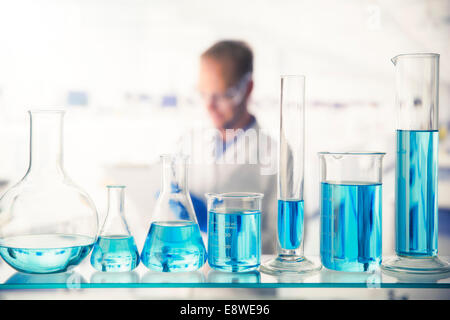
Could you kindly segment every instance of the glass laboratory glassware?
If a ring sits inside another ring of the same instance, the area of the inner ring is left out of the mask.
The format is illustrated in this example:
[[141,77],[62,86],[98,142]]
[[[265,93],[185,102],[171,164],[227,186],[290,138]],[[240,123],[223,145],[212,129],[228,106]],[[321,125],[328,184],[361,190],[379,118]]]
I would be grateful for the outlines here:
[[211,268],[223,271],[232,272],[246,272],[255,270],[260,266],[261,246],[261,201],[264,195],[260,193],[234,192],[235,193],[212,194],[213,193],[206,194],[208,209],[208,263]]
[[422,54],[401,54],[392,59],[396,73],[396,101],[398,114],[396,135],[397,139],[395,221],[396,229],[396,257],[383,260],[383,271],[430,274],[450,271],[448,264],[438,258],[438,151],[438,99],[439,77],[439,54],[429,53]]
[[28,273],[52,273],[65,271],[70,267],[76,265],[87,256],[96,240],[98,228],[98,218],[96,208],[88,194],[75,185],[65,172],[63,165],[63,110],[41,110],[37,111],[29,111],[30,121],[30,157],[28,170],[25,176],[5,193],[0,200],[0,254],[5,261],[16,270]]
[[139,265],[139,255],[134,238],[131,234],[124,214],[124,194],[125,186],[115,185],[107,185],[108,193],[108,204],[107,215],[103,226],[101,230],[92,252],[90,261],[92,266],[99,271],[112,272],[124,272],[133,270]]
[[304,173],[305,114],[304,92],[305,77],[298,75],[281,76],[280,126],[278,177],[278,249],[278,256],[262,264],[260,270],[262,272],[275,275],[282,273],[301,274],[320,270],[321,265],[309,260],[304,257],[304,245],[303,241],[304,221],[303,211],[304,207],[303,195]]
[[320,244],[320,250],[322,265],[328,269],[339,271],[356,272],[376,271],[382,260],[382,160],[385,154],[381,152],[319,152],[321,181],[320,186],[321,239]]
[[188,189],[187,162],[187,157],[183,155],[162,155],[163,187],[156,204],[153,214],[148,234],[141,255],[141,260],[144,265],[151,270],[165,272],[187,272],[196,270],[203,266],[206,261],[207,256],[205,247],[203,242],[190,195]]

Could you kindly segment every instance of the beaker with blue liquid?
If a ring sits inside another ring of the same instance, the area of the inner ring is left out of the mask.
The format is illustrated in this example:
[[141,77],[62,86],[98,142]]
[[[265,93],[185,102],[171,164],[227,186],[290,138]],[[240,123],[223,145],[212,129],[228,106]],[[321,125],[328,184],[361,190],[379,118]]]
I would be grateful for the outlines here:
[[383,269],[387,271],[418,274],[442,273],[450,271],[449,264],[438,258],[438,149],[439,135],[438,126],[439,54],[431,53],[420,53],[418,54],[401,54],[392,59],[396,73],[396,102],[397,108],[396,149],[397,153],[396,164],[395,219],[396,232],[395,239],[395,249],[397,256],[383,261]]
[[162,272],[185,272],[194,271],[203,266],[207,258],[206,250],[203,242],[190,195],[188,189],[187,166],[187,157],[183,155],[163,155],[162,158],[163,187],[156,204],[152,217],[147,237],[141,255],[141,260],[144,265],[151,270]]
[[320,186],[320,203],[321,223],[320,252],[322,264],[328,269],[339,271],[356,272],[374,271],[379,267],[382,257],[382,160],[385,154],[381,152],[319,152],[321,181]]
[[212,269],[230,272],[247,272],[256,270],[260,266],[261,248],[261,201],[264,195],[259,193],[235,192],[234,193],[212,194],[206,194],[208,206],[208,263]]

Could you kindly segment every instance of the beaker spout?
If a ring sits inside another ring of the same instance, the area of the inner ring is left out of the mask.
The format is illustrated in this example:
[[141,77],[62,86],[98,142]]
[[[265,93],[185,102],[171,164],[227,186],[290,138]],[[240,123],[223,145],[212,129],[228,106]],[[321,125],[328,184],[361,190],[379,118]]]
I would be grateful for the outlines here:
[[394,65],[395,66],[396,66],[399,55],[396,56],[392,58],[391,57],[391,61]]

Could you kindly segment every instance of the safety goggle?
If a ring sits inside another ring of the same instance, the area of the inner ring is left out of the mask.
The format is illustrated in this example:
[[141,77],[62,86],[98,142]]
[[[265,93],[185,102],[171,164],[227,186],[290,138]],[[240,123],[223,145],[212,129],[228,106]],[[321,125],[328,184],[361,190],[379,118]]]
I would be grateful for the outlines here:
[[200,92],[200,97],[204,102],[211,101],[220,108],[224,108],[240,104],[245,96],[247,86],[252,76],[252,72],[248,72],[234,85],[226,90],[223,94],[207,94]]

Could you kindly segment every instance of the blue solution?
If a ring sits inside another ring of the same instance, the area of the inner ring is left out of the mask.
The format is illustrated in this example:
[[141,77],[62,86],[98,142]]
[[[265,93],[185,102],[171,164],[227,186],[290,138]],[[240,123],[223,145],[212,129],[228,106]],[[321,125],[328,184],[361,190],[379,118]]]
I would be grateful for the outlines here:
[[338,184],[321,182],[321,240],[320,247],[322,263],[326,268],[339,271],[359,272],[366,271],[371,271],[377,268],[381,263],[382,251],[382,185],[369,183],[342,183]]
[[223,212],[209,211],[208,222],[208,262],[211,267],[218,270],[232,272],[243,272],[256,270],[260,264],[261,248],[261,213],[259,210],[251,211],[239,211],[231,211]]
[[173,221],[163,222],[159,221],[152,223],[143,249],[141,255],[141,262],[148,268],[155,271],[168,272],[183,272],[194,271],[200,268],[206,261],[206,250],[202,240],[198,224],[190,221]]
[[69,266],[74,266],[80,263],[90,252],[95,239],[91,237],[76,235],[56,234],[28,235],[5,238],[0,240],[0,255],[9,265],[20,272],[31,273],[53,273],[66,271]]
[[282,249],[291,250],[297,249],[301,245],[302,239],[303,228],[304,210],[304,200],[278,200],[278,237],[280,245]]
[[124,235],[113,235],[109,236],[100,236],[94,246],[91,256],[91,264],[96,270],[107,272],[123,272],[130,271],[137,267],[139,263],[139,255],[133,236]]
[[437,198],[438,176],[438,131],[415,131],[397,130],[397,152],[396,175],[396,251],[398,255],[420,257],[437,255],[438,249],[438,207]]

